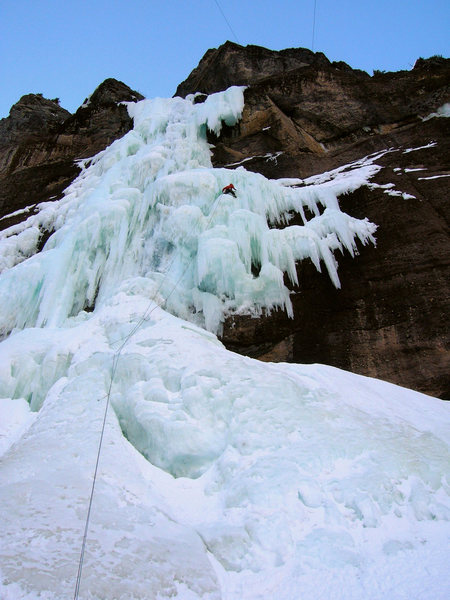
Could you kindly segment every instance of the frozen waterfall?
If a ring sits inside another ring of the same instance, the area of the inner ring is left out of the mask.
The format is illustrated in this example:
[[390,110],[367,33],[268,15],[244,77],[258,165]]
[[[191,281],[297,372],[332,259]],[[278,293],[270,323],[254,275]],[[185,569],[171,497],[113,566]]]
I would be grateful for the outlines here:
[[[194,97],[150,100],[127,105],[135,124],[134,129],[92,160],[59,203],[43,206],[41,212],[27,221],[28,225],[15,236],[4,236],[4,266],[10,266],[24,258],[24,249],[33,254],[39,237],[38,223],[56,230],[42,252],[5,273],[0,282],[0,300],[3,308],[0,327],[5,333],[13,327],[58,326],[84,309],[107,300],[119,285],[139,276],[155,282],[155,300],[164,301],[169,312],[218,333],[225,314],[232,312],[257,312],[263,308],[281,307],[292,315],[292,305],[282,276],[285,272],[293,284],[297,283],[296,262],[309,257],[319,271],[324,264],[335,286],[339,286],[335,251],[355,253],[357,239],[364,244],[373,240],[375,226],[366,220],[358,220],[340,211],[336,195],[359,186],[367,175],[357,169],[343,187],[343,180],[300,188],[286,186],[240,168],[233,170],[212,168],[205,128],[219,132],[222,123],[235,124],[243,109],[243,88],[235,87],[223,93],[210,95],[203,104],[194,104]],[[237,198],[221,194],[221,189],[231,181],[238,190]],[[288,226],[293,212],[301,214],[304,225]],[[285,225],[280,229],[273,227],[276,223]],[[312,217],[307,221],[305,208]]]
[[[374,242],[375,225],[340,212],[337,196],[366,184],[377,170],[376,155],[303,183],[296,180],[271,181],[243,169],[212,169],[205,129],[219,131],[222,123],[236,124],[243,109],[243,88],[234,87],[196,105],[193,97],[149,100],[127,105],[135,128],[98,155],[82,162],[82,172],[58,202],[44,204],[23,224],[5,231],[0,239],[0,328],[4,339],[0,345],[0,519],[0,597],[5,600],[57,600],[73,596],[99,438],[109,389],[111,398],[92,509],[79,599],[87,600],[253,600],[446,599],[449,587],[449,406],[443,402],[403,388],[322,365],[267,364],[228,352],[215,336],[227,314],[277,308],[292,311],[285,275],[296,285],[296,261],[309,258],[339,286],[336,255],[343,250],[356,255],[358,243]],[[54,230],[43,251],[36,253],[41,230]],[[220,192],[230,181],[238,190],[236,199]],[[304,225],[289,225],[293,213],[300,214]]]

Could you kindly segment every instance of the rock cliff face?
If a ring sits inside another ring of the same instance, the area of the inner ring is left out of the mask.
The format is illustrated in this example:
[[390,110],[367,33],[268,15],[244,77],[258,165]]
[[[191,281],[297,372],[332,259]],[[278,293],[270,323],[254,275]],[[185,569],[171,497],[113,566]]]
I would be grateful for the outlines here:
[[[426,116],[450,100],[450,60],[441,58],[418,60],[413,70],[394,73],[378,73],[371,78],[367,73],[352,69],[344,63],[330,63],[322,53],[315,54],[305,49],[291,49],[278,52],[252,46],[242,47],[228,41],[218,49],[209,51],[187,79],[177,88],[177,94],[183,96],[197,92],[212,93],[224,89],[230,85],[247,85],[243,118],[236,127],[224,130],[219,140],[215,140],[214,160],[217,165],[228,165],[245,160],[245,168],[276,177],[303,177],[336,167],[361,157],[365,153],[376,151],[395,141],[395,133],[422,123],[419,116]],[[277,155],[276,160],[267,154]],[[263,70],[267,63],[268,71]]]
[[[244,47],[231,42],[227,42],[217,49],[208,50],[197,67],[191,73],[187,79],[178,86],[175,95],[184,97],[188,94],[200,91],[207,94],[226,89],[233,85],[246,85],[255,83],[271,77],[277,77],[294,69],[312,65],[317,67],[331,64],[323,53],[315,53],[305,48],[294,48],[277,51],[251,45]],[[352,70],[349,66],[340,62],[341,68]]]
[[225,323],[223,341],[230,349],[269,361],[320,362],[383,379],[441,397],[450,398],[448,317],[450,304],[448,176],[449,172],[449,118],[423,119],[450,101],[450,61],[439,57],[418,60],[413,70],[406,72],[369,74],[353,70],[344,63],[331,63],[322,55],[301,48],[277,52],[255,47],[244,47],[228,42],[216,50],[210,50],[177,91],[181,95],[197,92],[212,93],[233,84],[247,85],[243,118],[235,128],[225,128],[218,139],[211,138],[214,164],[232,169],[240,165],[271,178],[302,178],[340,167],[373,153],[390,149],[376,162],[383,167],[373,180],[374,186],[365,187],[340,199],[343,210],[356,217],[367,217],[378,226],[376,248],[362,247],[358,258],[341,257],[339,271],[342,287],[339,291],[309,263],[298,265],[299,287],[293,290],[294,321],[279,312],[259,319],[235,316]]
[[[450,398],[448,321],[450,290],[449,255],[449,210],[447,200],[449,176],[449,119],[428,116],[450,101],[450,61],[439,57],[418,60],[412,71],[369,75],[341,63],[332,63],[322,54],[303,49],[290,49],[277,52],[254,46],[243,47],[229,42],[217,49],[209,50],[185,82],[179,85],[176,95],[202,92],[207,94],[235,85],[247,85],[243,118],[237,126],[224,128],[219,138],[211,137],[214,165],[233,169],[241,165],[272,178],[304,178],[343,166],[379,151],[377,162],[382,168],[369,185],[341,198],[341,208],[355,217],[367,217],[378,226],[376,248],[362,247],[358,258],[341,257],[339,271],[342,287],[339,291],[307,261],[298,265],[299,287],[292,290],[295,318],[291,320],[279,311],[257,319],[241,316],[230,317],[224,325],[223,342],[231,349],[263,360],[325,363],[359,373],[381,378],[440,397]],[[73,116],[55,102],[36,95],[24,96],[0,123],[0,217],[59,195],[79,171],[75,160],[92,156],[132,127],[126,110],[119,102],[138,100],[141,96],[116,80],[106,80]],[[0,228],[8,227],[30,213],[23,213],[0,220]]]
[[[8,118],[0,120],[0,216],[4,216],[46,200],[60,197],[61,193],[80,172],[75,160],[93,156],[112,142],[126,133],[133,126],[125,106],[118,104],[123,101],[134,101],[144,98],[120,82],[113,79],[106,79],[73,115],[59,106],[59,101],[45,99],[40,95],[31,94],[24,96],[12,108]],[[4,229],[24,218],[24,213],[0,221],[0,229]]]

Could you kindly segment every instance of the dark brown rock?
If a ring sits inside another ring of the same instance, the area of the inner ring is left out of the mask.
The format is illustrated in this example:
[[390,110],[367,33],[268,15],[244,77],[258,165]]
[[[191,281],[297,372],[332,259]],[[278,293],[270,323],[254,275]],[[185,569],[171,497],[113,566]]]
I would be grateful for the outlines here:
[[[124,84],[113,79],[106,79],[74,115],[61,108],[58,101],[45,99],[39,94],[24,95],[12,108],[8,117],[0,121],[0,217],[46,200],[58,198],[80,171],[75,161],[94,155],[131,129],[132,123],[125,107],[120,102],[138,100],[144,98]],[[27,213],[0,220],[0,228],[3,229],[27,217]]]
[[[420,119],[450,100],[450,60],[443,59],[435,63],[431,62],[427,68],[395,73],[386,73],[371,77],[360,71],[337,69],[333,63],[301,67],[266,78],[249,86],[245,93],[245,105],[241,121],[233,128],[226,128],[218,140],[211,136],[211,142],[215,144],[214,161],[215,166],[225,166],[250,158],[245,163],[246,169],[260,172],[269,177],[304,177],[337,167],[345,160],[347,162],[384,147],[384,139],[392,132],[419,123]],[[278,155],[276,160],[268,160],[267,153]]]
[[[249,45],[244,48],[238,44],[228,41],[217,49],[208,50],[197,67],[191,73],[187,79],[178,86],[175,95],[185,97],[190,93],[201,92],[208,94],[226,89],[233,85],[248,85],[272,76],[276,76],[296,68],[311,65],[330,65],[329,60],[321,53],[315,53],[310,50],[302,48],[292,48],[279,51],[274,51],[254,45]],[[344,63],[339,63],[340,68],[350,68]]]

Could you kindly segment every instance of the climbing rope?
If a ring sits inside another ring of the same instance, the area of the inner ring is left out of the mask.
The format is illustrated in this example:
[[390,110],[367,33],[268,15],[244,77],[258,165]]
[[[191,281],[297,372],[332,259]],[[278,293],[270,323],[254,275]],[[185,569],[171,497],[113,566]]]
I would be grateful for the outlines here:
[[[115,343],[122,341],[122,343],[113,356],[111,376],[107,394],[99,400],[106,398],[105,407],[94,472],[85,525],[80,555],[74,595],[74,600],[78,600],[83,568],[86,545],[95,488],[102,446],[106,425],[107,416],[110,402],[112,387],[117,367],[122,351],[128,342],[136,333],[156,308],[160,308],[170,297],[178,286],[194,260],[194,255],[189,261],[167,297],[158,304],[153,302],[159,293],[176,258],[176,253],[172,259],[160,284],[150,300],[144,312],[138,321],[128,334],[124,338],[118,339]],[[219,203],[220,196],[218,197],[210,213],[206,226],[208,228]]]
[[113,358],[113,365],[110,383],[107,395],[107,399],[105,407],[101,432],[96,461],[92,486],[90,495],[87,515],[85,525],[80,556],[77,576],[74,596],[74,600],[78,600],[85,551],[90,518],[93,499],[101,451],[102,444],[105,430],[107,414],[110,401],[111,390],[119,356],[119,353],[116,353]]
[[227,18],[218,1],[219,0],[215,0],[215,2],[224,19],[228,26],[237,43],[240,44],[240,43],[230,23]]
[[316,15],[316,8],[317,0],[314,0],[313,22],[312,31],[312,51],[314,52],[315,33]]

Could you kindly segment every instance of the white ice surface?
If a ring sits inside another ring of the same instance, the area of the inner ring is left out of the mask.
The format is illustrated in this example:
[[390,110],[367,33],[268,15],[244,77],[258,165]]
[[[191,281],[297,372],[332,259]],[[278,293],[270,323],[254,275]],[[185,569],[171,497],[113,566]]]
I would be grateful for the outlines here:
[[420,177],[417,179],[422,180],[429,180],[443,178],[450,177],[450,174],[440,174],[442,175],[438,175],[426,177]]
[[[222,118],[232,124],[242,108],[242,90],[235,88],[197,105],[180,99],[147,101],[130,107],[136,129],[95,158],[60,202],[41,207],[39,215],[56,230],[44,251],[6,270],[0,278],[4,334],[16,326],[0,345],[0,523],[1,600],[56,600],[73,597],[84,528],[107,395],[111,392],[80,588],[80,599],[88,600],[252,600],[447,599],[449,587],[449,404],[416,392],[321,365],[266,364],[228,352],[212,333],[194,323],[216,330],[226,310],[255,310],[255,306],[288,305],[281,278],[284,270],[294,279],[293,261],[309,255],[319,266],[321,258],[338,285],[333,251],[342,247],[355,254],[355,238],[369,241],[374,227],[340,212],[336,196],[365,184],[377,168],[372,159],[309,183],[302,189],[291,189],[252,173],[211,169],[203,124],[218,130]],[[307,208],[306,225],[274,230],[266,224]],[[238,189],[238,199],[220,196],[220,189],[232,180]],[[33,220],[15,234],[10,232],[10,255],[18,237],[37,224]],[[261,274],[250,279],[251,260],[260,257]],[[81,310],[95,303],[94,312]]]
[[447,103],[438,108],[436,112],[430,114],[421,120],[426,121],[433,118],[437,118],[450,117],[450,103]]
[[6,219],[25,213],[30,212],[30,210],[36,206],[35,204],[26,207],[22,209],[17,210],[13,212],[0,217],[0,221]]
[[[264,155],[256,155],[242,159],[241,161],[236,162],[225,165],[227,167],[237,166],[245,164],[247,162],[252,160],[256,158],[260,158],[265,159],[266,162],[271,161],[272,161],[276,162],[278,157],[282,154],[284,153],[280,151],[279,152],[273,153],[268,153]],[[268,128],[264,128],[266,129],[270,129],[270,127]]]
[[404,154],[420,150],[425,149],[431,148],[436,146],[437,144],[436,142],[432,141],[427,144],[419,147],[405,149],[403,152]]

